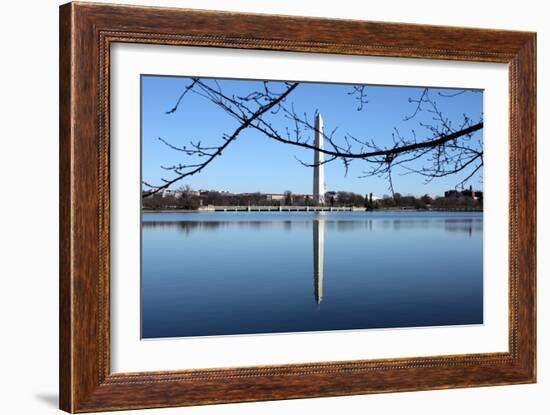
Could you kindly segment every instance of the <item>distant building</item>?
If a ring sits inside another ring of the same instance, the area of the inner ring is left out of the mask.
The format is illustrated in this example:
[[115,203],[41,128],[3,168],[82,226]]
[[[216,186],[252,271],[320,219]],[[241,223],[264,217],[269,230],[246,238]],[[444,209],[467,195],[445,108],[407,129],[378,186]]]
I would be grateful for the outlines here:
[[483,191],[474,191],[472,187],[471,185],[469,189],[461,190],[462,191],[453,189],[444,192],[445,198],[452,197],[468,197],[473,199],[478,200],[483,198]]
[[286,196],[285,194],[263,194],[267,200],[277,201],[281,201],[285,200]]
[[449,191],[445,191],[444,194],[445,197],[456,197],[460,196],[460,192],[456,190],[447,190]]
[[166,197],[171,196],[176,197],[176,198],[181,196],[181,193],[177,191],[168,189],[165,189],[161,191],[161,193],[162,197]]

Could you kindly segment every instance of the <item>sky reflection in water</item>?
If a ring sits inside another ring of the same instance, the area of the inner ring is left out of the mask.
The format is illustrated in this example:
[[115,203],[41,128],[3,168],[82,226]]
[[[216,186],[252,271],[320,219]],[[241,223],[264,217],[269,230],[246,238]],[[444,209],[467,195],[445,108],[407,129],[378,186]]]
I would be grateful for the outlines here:
[[382,328],[471,324],[483,324],[483,280],[482,213],[417,212],[295,213],[216,212],[212,213],[144,213],[142,227],[142,338],[150,338]]

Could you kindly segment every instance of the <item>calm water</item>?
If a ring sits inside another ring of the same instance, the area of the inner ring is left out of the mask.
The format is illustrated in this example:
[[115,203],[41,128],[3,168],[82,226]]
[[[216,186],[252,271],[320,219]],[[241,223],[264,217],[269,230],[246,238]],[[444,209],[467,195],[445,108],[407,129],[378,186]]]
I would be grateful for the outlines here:
[[383,213],[360,212],[322,213],[215,212],[211,213],[144,213],[142,231],[142,338],[312,331],[468,324],[483,324],[482,213],[412,212]]

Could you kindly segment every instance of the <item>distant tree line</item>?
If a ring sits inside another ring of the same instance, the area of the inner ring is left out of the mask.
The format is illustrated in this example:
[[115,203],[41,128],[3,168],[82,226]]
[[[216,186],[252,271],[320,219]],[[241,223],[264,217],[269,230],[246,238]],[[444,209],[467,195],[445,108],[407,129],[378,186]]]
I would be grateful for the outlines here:
[[193,190],[187,185],[174,192],[167,192],[157,193],[148,198],[144,199],[142,197],[142,207],[146,209],[172,209],[193,210],[197,210],[201,205],[201,200]]
[[399,193],[395,193],[394,197],[385,196],[381,199],[367,202],[367,209],[390,209],[395,208],[424,210],[422,209],[443,210],[483,210],[483,197],[475,198],[471,196],[467,196],[457,193],[450,196],[441,196],[433,198],[427,194],[420,197],[410,196],[411,195],[404,196]]
[[[162,192],[156,193],[146,198],[142,198],[142,204],[144,209],[171,209],[196,210],[200,207],[209,205],[218,206],[311,206],[315,205],[310,195],[294,194],[288,190],[282,195],[276,195],[264,194],[259,192],[235,194],[215,191],[194,191],[188,185],[174,192]],[[325,193],[325,205],[333,207],[350,207],[363,208],[369,210],[409,209],[422,210],[483,210],[483,197],[481,192],[476,192],[476,197],[458,192],[447,192],[449,195],[433,198],[427,194],[420,197],[396,193],[392,196],[387,195],[375,200],[372,193],[363,195],[347,191],[339,191]]]

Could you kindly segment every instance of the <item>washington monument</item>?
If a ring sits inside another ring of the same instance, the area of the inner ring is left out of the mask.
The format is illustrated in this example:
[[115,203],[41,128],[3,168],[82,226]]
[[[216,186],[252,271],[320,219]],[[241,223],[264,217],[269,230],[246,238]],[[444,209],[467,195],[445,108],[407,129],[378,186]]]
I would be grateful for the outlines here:
[[315,147],[318,148],[314,151],[314,166],[313,189],[313,202],[318,205],[325,205],[325,189],[324,166],[323,164],[324,160],[324,154],[317,149],[323,149],[324,142],[323,125],[323,120],[320,113],[316,113],[315,122]]

